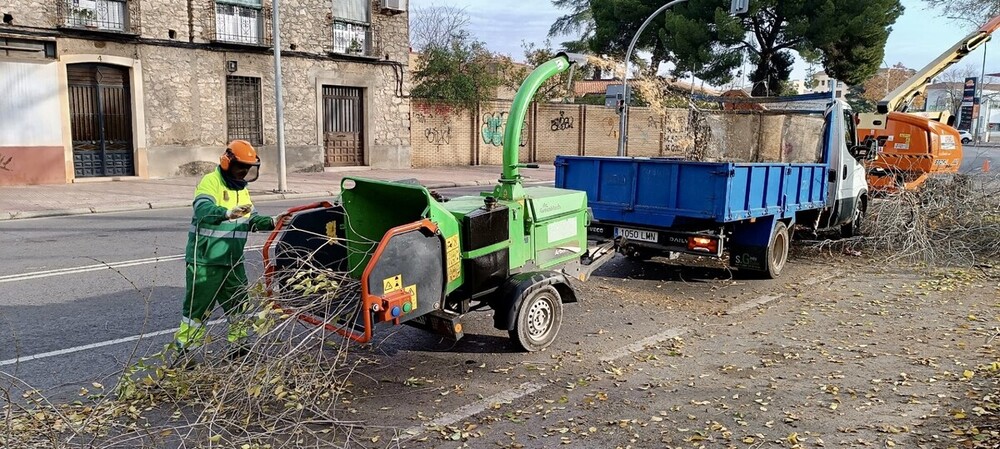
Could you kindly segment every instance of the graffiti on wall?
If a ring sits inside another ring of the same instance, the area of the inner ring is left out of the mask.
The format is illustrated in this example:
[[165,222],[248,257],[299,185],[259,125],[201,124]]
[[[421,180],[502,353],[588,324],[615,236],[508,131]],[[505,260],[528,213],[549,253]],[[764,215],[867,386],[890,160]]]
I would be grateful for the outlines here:
[[617,139],[619,134],[619,119],[612,117],[605,117],[601,122],[603,130],[605,130],[608,136]]
[[[506,112],[485,113],[482,118],[481,127],[481,135],[485,144],[491,145],[497,147],[503,146],[504,140],[504,136],[508,113]],[[520,147],[525,147],[527,144],[528,133],[524,131],[528,130],[528,122],[524,121],[522,127],[522,131],[519,144]]]
[[574,128],[574,117],[565,117],[565,111],[560,111],[558,117],[551,119],[551,124],[550,129],[553,131],[562,131],[572,129]]
[[5,171],[11,171],[10,164],[13,160],[13,156],[6,156],[0,152],[0,170]]
[[428,142],[437,146],[450,144],[451,130],[450,124],[442,127],[429,127],[424,129],[424,135]]
[[645,126],[639,128],[638,131],[637,140],[643,143],[650,143],[655,135],[657,141],[661,132],[660,125],[654,116],[649,116],[646,121]]
[[505,112],[489,113],[483,115],[482,126],[481,132],[484,143],[494,146],[502,146],[503,142],[503,137],[507,113]]
[[438,146],[450,144],[451,133],[452,129],[451,124],[451,109],[443,106],[430,107],[425,105],[421,105],[415,108],[414,117],[419,127],[423,127],[423,134],[427,142]]

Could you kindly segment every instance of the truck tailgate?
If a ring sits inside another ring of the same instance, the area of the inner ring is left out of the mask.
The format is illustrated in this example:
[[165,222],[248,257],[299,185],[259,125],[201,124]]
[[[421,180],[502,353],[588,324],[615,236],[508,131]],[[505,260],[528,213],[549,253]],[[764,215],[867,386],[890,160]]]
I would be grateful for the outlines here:
[[826,164],[804,163],[748,163],[683,161],[675,159],[560,156],[555,161],[557,187],[585,191],[595,219],[600,221],[670,228],[679,218],[722,223],[772,215],[784,218],[791,217],[798,211],[825,207],[827,185]]

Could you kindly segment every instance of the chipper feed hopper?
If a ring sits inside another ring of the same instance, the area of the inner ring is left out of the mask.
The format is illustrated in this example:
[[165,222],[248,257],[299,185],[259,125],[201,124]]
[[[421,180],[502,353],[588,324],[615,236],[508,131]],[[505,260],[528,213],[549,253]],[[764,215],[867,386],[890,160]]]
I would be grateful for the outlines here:
[[[420,185],[345,177],[339,203],[318,203],[298,208],[270,236],[264,250],[269,289],[278,306],[308,322],[326,327],[359,342],[369,342],[380,327],[406,323],[458,339],[463,335],[461,319],[467,312],[488,307],[494,310],[494,327],[507,331],[515,343],[527,351],[538,351],[552,343],[560,328],[563,304],[578,301],[570,279],[586,280],[590,273],[613,254],[610,247],[588,248],[587,234],[588,216],[586,193],[548,187],[522,187],[517,146],[528,106],[541,83],[583,61],[581,56],[562,54],[535,69],[520,87],[509,114],[504,136],[502,176],[493,191],[444,201]],[[327,272],[304,288],[300,279]]]

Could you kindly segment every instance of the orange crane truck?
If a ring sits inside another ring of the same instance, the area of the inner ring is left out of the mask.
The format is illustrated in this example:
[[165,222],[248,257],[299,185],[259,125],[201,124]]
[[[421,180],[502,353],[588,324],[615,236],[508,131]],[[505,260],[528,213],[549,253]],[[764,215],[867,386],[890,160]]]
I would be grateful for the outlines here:
[[948,111],[938,112],[907,112],[916,96],[922,95],[933,78],[991,39],[991,35],[1000,25],[1000,15],[964,38],[883,98],[877,105],[877,112],[858,114],[858,142],[875,142],[879,156],[869,163],[867,181],[872,192],[882,194],[917,189],[932,175],[957,173],[962,162],[962,143],[959,131],[952,127],[955,118]]

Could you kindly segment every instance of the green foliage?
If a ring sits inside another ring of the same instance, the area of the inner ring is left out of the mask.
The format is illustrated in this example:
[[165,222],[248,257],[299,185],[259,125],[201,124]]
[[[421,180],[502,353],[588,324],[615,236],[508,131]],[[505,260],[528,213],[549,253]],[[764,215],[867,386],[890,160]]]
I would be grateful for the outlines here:
[[415,86],[411,93],[412,97],[431,99],[462,109],[473,109],[481,102],[492,100],[496,97],[497,88],[503,84],[505,58],[499,57],[487,50],[484,43],[473,40],[464,32],[451,39],[446,45],[428,47],[424,52],[414,76]]
[[[733,71],[742,64],[744,51],[749,54],[749,60],[755,67],[750,74],[754,96],[779,94],[782,90],[782,82],[790,77],[795,51],[808,61],[821,61],[828,75],[850,84],[860,83],[875,73],[883,57],[885,44],[892,25],[904,10],[899,0],[753,0],[747,14],[737,17],[728,15],[730,0],[693,0],[675,7],[653,23],[659,25],[641,35],[637,48],[654,52],[653,68],[661,61],[673,60],[680,72],[692,72],[698,77],[717,84],[731,80]],[[596,29],[592,50],[622,56],[637,27],[663,2],[658,0],[591,0]]]
[[[516,91],[534,68],[556,57],[558,53],[551,46],[551,42],[547,40],[541,47],[533,43],[523,43],[525,65],[515,64],[509,60],[505,62],[504,77],[504,85],[512,91]],[[534,101],[539,102],[545,102],[573,96],[568,78],[572,72],[568,71],[546,80],[535,94]],[[582,80],[585,74],[592,73],[588,70],[573,68],[572,73],[574,82]]]
[[[657,9],[664,4],[659,0],[590,0],[591,12],[595,26],[593,38],[589,42],[590,48],[594,53],[623,58],[631,41],[642,23]],[[637,42],[636,49],[648,51],[652,54],[652,63],[649,67],[654,70],[663,62],[668,61],[669,55],[662,37],[654,25],[643,33]]]
[[588,41],[593,37],[594,29],[594,22],[591,9],[591,0],[552,0],[553,5],[557,8],[570,10],[569,14],[559,17],[551,26],[548,34],[549,38],[564,35],[578,35],[579,39],[562,43],[563,48],[568,51],[582,53],[588,48]]
[[866,112],[874,112],[876,104],[865,97],[865,90],[863,85],[854,85],[850,87],[845,95],[845,99],[851,107],[853,111],[857,113]]

